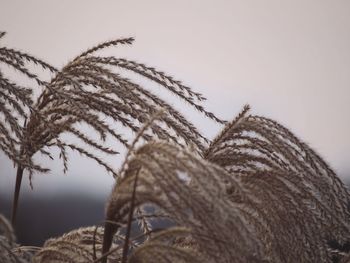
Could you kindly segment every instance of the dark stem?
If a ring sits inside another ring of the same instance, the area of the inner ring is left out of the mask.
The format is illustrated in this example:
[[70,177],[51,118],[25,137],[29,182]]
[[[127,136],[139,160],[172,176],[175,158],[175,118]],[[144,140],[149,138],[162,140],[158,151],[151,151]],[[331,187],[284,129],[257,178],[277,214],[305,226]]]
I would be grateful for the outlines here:
[[138,176],[139,171],[137,171],[134,182],[132,195],[130,211],[128,220],[127,224],[127,228],[125,238],[122,256],[122,263],[126,263],[127,261],[127,257],[129,250],[129,241],[131,232],[131,228],[134,211],[136,194],[136,191]]
[[16,177],[16,181],[14,195],[13,203],[12,208],[12,213],[11,222],[14,227],[15,225],[16,217],[18,205],[19,196],[20,192],[21,185],[23,174],[24,169],[20,166],[18,166],[17,171]]
[[[124,263],[128,262],[127,261],[127,257],[129,250],[129,242],[131,231],[131,225],[132,225],[134,209],[135,205],[136,191],[139,170],[138,170],[135,176],[131,201],[129,214],[128,217],[127,225],[124,243],[121,262]],[[101,263],[107,263],[107,257],[112,244],[113,237],[118,228],[115,224],[110,221],[106,221],[105,224],[104,235],[103,239],[102,252]]]
[[107,261],[107,259],[108,253],[111,247],[114,233],[116,232],[117,227],[110,222],[106,222],[105,225],[104,229],[104,233],[102,249],[102,253],[103,257],[101,259],[101,263],[106,263]]

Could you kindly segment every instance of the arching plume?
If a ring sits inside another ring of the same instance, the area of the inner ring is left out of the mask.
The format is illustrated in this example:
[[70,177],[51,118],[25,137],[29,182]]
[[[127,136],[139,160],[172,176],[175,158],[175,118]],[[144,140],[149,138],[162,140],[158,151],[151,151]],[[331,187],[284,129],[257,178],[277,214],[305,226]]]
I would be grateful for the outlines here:
[[[15,71],[16,75],[30,80],[34,80],[38,86],[44,86],[45,82],[37,75],[29,69],[34,65],[38,66],[47,71],[56,72],[56,69],[45,62],[26,53],[0,45],[0,150],[16,165],[25,164],[24,160],[20,158],[20,143],[23,139],[24,130],[23,129],[23,122],[28,118],[28,114],[32,109],[33,100],[32,95],[32,89],[28,87],[25,87],[11,80],[5,73],[3,68],[7,67]],[[0,32],[0,44],[5,34],[5,32]]]
[[[131,222],[132,218],[137,217],[136,211],[139,207],[150,206],[156,211],[166,215],[178,227],[185,227],[188,231],[186,236],[190,236],[197,245],[197,249],[188,250],[188,255],[178,252],[179,247],[173,244],[170,248],[165,244],[157,246],[153,244],[151,238],[143,244],[130,257],[129,262],[138,262],[141,254],[145,262],[150,262],[152,255],[157,252],[166,255],[163,260],[186,262],[191,262],[193,257],[197,258],[203,262],[263,262],[264,256],[261,249],[261,244],[245,217],[246,213],[253,213],[249,206],[242,205],[242,200],[252,198],[242,189],[240,181],[221,168],[204,160],[197,154],[165,142],[151,142],[136,150],[127,164],[127,169],[123,172],[124,176],[118,181],[113,191],[107,206],[104,247],[103,254],[108,251],[113,233],[118,229],[118,225],[127,225]],[[177,227],[174,231],[168,233],[168,238],[172,236],[173,243],[179,232]],[[230,199],[231,194],[239,201]],[[117,223],[117,225],[108,223],[111,221]],[[147,230],[143,229],[146,235]],[[170,251],[168,255],[166,251]]]
[[[0,148],[17,167],[17,174],[12,219],[15,220],[21,183],[24,169],[31,173],[49,171],[34,161],[35,154],[41,154],[53,159],[50,148],[58,148],[65,172],[68,168],[68,150],[75,151],[95,161],[115,176],[116,182],[106,207],[105,227],[90,227],[74,230],[60,237],[48,240],[42,248],[17,245],[11,224],[0,214],[0,262],[25,263],[89,262],[93,263],[212,262],[350,262],[349,191],[323,159],[289,130],[271,119],[248,114],[248,105],[233,121],[229,122],[211,143],[178,111],[132,77],[144,78],[160,86],[206,116],[219,123],[225,123],[201,106],[202,95],[162,72],[138,62],[110,56],[100,56],[96,53],[105,48],[133,43],[131,37],[102,43],[80,54],[60,70],[30,55],[0,46],[0,65],[6,65],[36,83],[43,90],[35,99],[30,89],[13,82],[0,70]],[[119,153],[105,144],[108,138],[117,141],[129,149],[118,173],[100,157],[99,153],[113,155]],[[45,82],[30,70],[31,63],[55,74],[50,82]],[[131,143],[125,138],[125,130],[137,134]],[[156,228],[154,223],[160,220],[164,223],[162,228]],[[67,133],[77,140],[73,143],[66,139]],[[88,127],[94,134],[89,134],[81,127]],[[0,31],[0,42],[5,34]],[[128,79],[125,72],[133,73]]]
[[[126,38],[103,43],[87,50],[75,58],[59,71],[47,85],[34,104],[32,113],[29,117],[25,127],[23,139],[21,145],[21,158],[26,161],[26,165],[18,168],[12,222],[15,218],[20,186],[24,168],[28,170],[31,175],[34,171],[45,172],[49,170],[34,163],[33,157],[37,152],[52,158],[49,148],[55,147],[59,149],[65,172],[68,168],[68,150],[75,151],[95,161],[109,172],[116,176],[115,170],[95,153],[99,151],[108,154],[114,154],[118,152],[103,145],[108,136],[128,147],[128,142],[115,126],[117,122],[133,132],[138,132],[143,123],[147,122],[152,115],[160,109],[164,109],[165,114],[153,124],[148,134],[142,134],[143,139],[147,141],[153,138],[168,140],[181,145],[192,144],[200,151],[204,149],[207,141],[185,117],[166,102],[136,82],[123,76],[119,69],[130,71],[157,83],[202,113],[215,121],[222,122],[211,113],[206,111],[200,104],[204,97],[164,73],[136,62],[112,57],[103,57],[94,55],[96,51],[112,46],[132,43],[133,38]],[[96,132],[100,137],[95,139],[89,136],[79,129],[82,124],[86,125]],[[71,134],[81,141],[82,145],[64,141],[62,134]]]
[[250,107],[246,106],[238,117],[226,126],[223,130],[213,141],[204,155],[207,160],[219,165],[236,177],[240,179],[245,189],[254,194],[257,200],[256,205],[261,211],[261,217],[268,228],[264,232],[256,231],[265,244],[269,244],[268,249],[276,252],[279,258],[271,258],[275,261],[294,262],[299,259],[307,261],[330,262],[332,256],[329,243],[337,244],[336,247],[341,247],[350,240],[349,215],[348,207],[349,203],[349,195],[347,189],[334,172],[309,146],[301,141],[287,129],[271,119],[246,114]]
[[[72,231],[60,237],[47,240],[42,249],[37,252],[32,261],[34,263],[38,263],[69,262],[80,263],[93,262],[95,258],[101,257],[101,252],[103,236],[103,228],[91,227],[84,227]],[[118,248],[110,255],[110,263],[115,262],[119,262],[121,254],[120,243],[118,239],[123,237],[120,235],[116,235],[114,239],[112,249]]]
[[28,263],[30,262],[30,258],[29,258],[27,253],[23,252],[18,251],[18,245],[15,243],[16,239],[13,229],[10,223],[4,216],[0,214],[0,262],[13,263]]

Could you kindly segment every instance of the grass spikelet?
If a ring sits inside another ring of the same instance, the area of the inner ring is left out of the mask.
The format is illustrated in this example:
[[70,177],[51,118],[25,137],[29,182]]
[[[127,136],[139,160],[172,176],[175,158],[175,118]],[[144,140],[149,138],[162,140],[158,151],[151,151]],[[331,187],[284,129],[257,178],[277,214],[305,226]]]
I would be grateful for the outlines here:
[[[183,115],[157,96],[134,82],[124,77],[118,72],[118,68],[124,68],[136,72],[141,76],[156,81],[164,87],[212,119],[219,121],[213,114],[206,112],[202,106],[194,102],[195,98],[202,100],[201,96],[179,82],[161,72],[138,63],[112,57],[101,57],[95,55],[96,51],[120,44],[132,44],[133,38],[127,38],[102,43],[80,54],[55,74],[52,80],[46,84],[44,89],[37,99],[25,127],[21,142],[20,158],[26,161],[18,170],[18,182],[14,199],[18,200],[19,189],[23,171],[28,170],[31,174],[46,169],[34,163],[33,156],[38,152],[49,156],[49,149],[56,146],[60,151],[64,166],[64,172],[68,171],[68,151],[73,150],[95,161],[115,176],[117,175],[111,166],[103,161],[92,149],[108,154],[117,154],[116,150],[108,148],[104,144],[107,137],[117,140],[127,148],[129,143],[115,127],[116,122],[121,124],[132,132],[137,133],[153,114],[164,108],[165,114],[154,123],[148,133],[142,133],[142,139],[146,141],[157,138],[170,141],[184,146],[192,142],[200,152],[205,148],[207,141]],[[101,137],[96,139],[89,137],[80,130],[78,125],[85,124],[94,130]],[[62,138],[63,134],[70,134],[79,139],[82,145],[67,143]],[[17,203],[14,203],[13,214],[13,223],[16,216]],[[45,65],[36,60],[41,66]]]
[[[248,115],[244,109],[241,115],[225,127],[223,132],[215,139],[205,154],[205,158],[209,161],[219,165],[236,177],[240,178],[244,188],[255,195],[254,206],[260,210],[262,222],[265,226],[261,231],[257,228],[261,240],[265,240],[266,248],[273,261],[295,262],[297,260],[307,261],[330,262],[332,257],[328,243],[331,241],[337,243],[340,247],[349,241],[350,233],[348,203],[349,205],[349,197],[347,189],[332,170],[311,148],[301,141],[287,129],[276,122],[267,118]],[[258,227],[255,222],[251,222],[252,225]]]
[[[73,262],[72,263],[94,262],[94,257],[93,253],[95,248],[97,252],[97,257],[101,256],[100,252],[103,238],[103,228],[89,227],[83,227],[85,228],[80,228],[67,233],[60,237],[47,240],[44,245],[35,255],[33,259],[33,263]],[[119,262],[121,253],[121,248],[119,248],[117,242],[114,242],[112,247],[117,249],[110,256],[110,262]]]
[[[130,223],[130,212],[135,208],[146,204],[155,206],[159,210],[164,211],[177,226],[185,227],[191,231],[191,235],[198,245],[198,252],[206,261],[225,262],[239,261],[246,262],[259,262],[264,256],[260,252],[261,245],[247,223],[242,210],[246,210],[241,204],[232,202],[226,192],[228,186],[235,186],[237,190],[237,195],[242,195],[241,199],[245,199],[245,193],[241,192],[240,182],[219,167],[204,160],[194,153],[165,142],[150,142],[136,150],[129,161],[125,175],[116,185],[108,202],[106,219],[121,224]],[[193,262],[177,256],[178,248],[169,248],[163,245],[156,245],[149,243],[150,253],[149,260],[158,248],[165,256],[166,250],[171,251],[163,260]],[[105,237],[111,238],[118,227],[106,223],[105,230]],[[108,250],[109,241],[105,239],[103,254]],[[134,192],[136,177],[138,183]],[[143,250],[140,246],[140,251],[146,253],[147,249]],[[147,241],[143,245],[148,246]]]
[[[32,95],[32,88],[24,87],[10,80],[0,68],[0,132],[2,136],[0,138],[0,150],[16,165],[20,165],[27,162],[20,157],[20,143],[23,139],[24,129],[22,123],[28,118],[28,114],[32,109],[33,100]],[[26,53],[21,52],[7,47],[0,46],[0,67],[4,66],[14,69],[18,75],[24,75],[29,79],[33,79],[40,85],[45,85],[45,82],[37,75],[31,72],[30,66],[35,65],[40,66],[42,69],[54,72],[58,71],[56,69],[47,63]],[[0,38],[4,37],[6,32],[0,32]]]
[[28,257],[26,253],[19,253],[17,249],[18,247],[19,246],[15,243],[16,237],[15,237],[13,229],[11,225],[8,221],[4,216],[0,214],[0,262],[9,263],[29,263],[30,261],[30,257]]

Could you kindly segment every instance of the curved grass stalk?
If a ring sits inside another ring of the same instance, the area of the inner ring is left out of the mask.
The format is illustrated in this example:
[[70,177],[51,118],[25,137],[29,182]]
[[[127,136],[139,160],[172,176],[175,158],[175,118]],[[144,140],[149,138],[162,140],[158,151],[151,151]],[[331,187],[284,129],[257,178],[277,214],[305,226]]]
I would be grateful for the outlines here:
[[[123,67],[128,70],[135,72],[141,77],[155,81],[211,119],[219,121],[213,114],[206,111],[196,100],[201,101],[204,97],[162,72],[138,63],[112,57],[102,57],[94,55],[96,51],[112,46],[132,43],[133,38],[125,38],[100,44],[80,54],[59,71],[49,83],[45,83],[45,87],[33,106],[33,110],[27,120],[21,141],[21,151],[20,158],[26,161],[17,170],[17,180],[14,201],[12,222],[15,222],[19,193],[24,170],[28,170],[30,178],[34,172],[44,172],[48,170],[34,163],[33,156],[38,153],[44,154],[50,157],[49,148],[56,147],[60,150],[60,157],[63,163],[65,173],[68,169],[68,150],[75,151],[86,157],[94,160],[116,178],[117,175],[113,168],[102,160],[96,153],[88,148],[100,151],[106,154],[116,154],[115,149],[110,149],[104,145],[106,138],[112,138],[128,148],[128,141],[115,129],[114,124],[118,123],[133,132],[138,133],[144,124],[148,122],[152,115],[164,108],[165,114],[153,123],[148,133],[142,133],[142,139],[146,141],[157,138],[171,141],[183,146],[190,144],[195,145],[198,151],[202,151],[208,142],[184,116],[150,91],[123,76],[118,72],[118,68]],[[90,127],[99,135],[98,139],[90,138],[78,127],[81,123]],[[64,133],[69,133],[79,139],[83,146],[75,143],[67,143],[61,138]]]

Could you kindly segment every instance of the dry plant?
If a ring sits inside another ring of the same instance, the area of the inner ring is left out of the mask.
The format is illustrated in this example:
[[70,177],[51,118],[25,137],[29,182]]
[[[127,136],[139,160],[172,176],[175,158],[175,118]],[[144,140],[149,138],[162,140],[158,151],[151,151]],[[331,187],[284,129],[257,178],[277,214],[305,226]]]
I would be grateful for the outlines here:
[[19,246],[15,243],[16,237],[15,237],[13,229],[11,225],[4,216],[0,214],[0,262],[9,263],[29,263],[30,261],[31,256],[29,253],[19,250]]
[[[58,238],[47,240],[41,250],[33,257],[32,261],[33,263],[60,262],[69,262],[80,263],[93,262],[95,257],[100,257],[101,253],[103,236],[103,228],[89,227],[84,227],[72,231]],[[112,248],[114,251],[110,256],[110,263],[119,261],[121,255],[120,242],[121,235],[116,235],[113,244]]]
[[[24,132],[22,123],[28,118],[28,114],[32,107],[33,101],[31,88],[21,86],[20,84],[13,82],[7,77],[6,77],[4,72],[0,70],[0,149],[15,165],[24,164],[24,160],[20,160],[20,143],[23,139]],[[15,70],[17,74],[33,80],[40,86],[44,86],[46,83],[28,68],[32,65],[37,65],[44,69],[52,72],[56,71],[53,67],[41,60],[20,51],[5,47],[0,47],[0,65],[4,66],[4,65]],[[0,42],[5,35],[5,32],[0,32]]]
[[[205,161],[195,152],[188,151],[166,142],[151,142],[133,151],[126,167],[115,186],[107,206],[103,254],[108,252],[114,232],[122,226],[126,227],[126,239],[131,238],[130,227],[131,221],[138,220],[145,235],[151,235],[151,226],[149,217],[139,216],[138,210],[147,205],[170,218],[177,227],[161,231],[168,231],[174,242],[167,245],[163,243],[152,244],[151,238],[130,253],[126,242],[121,262],[153,262],[156,256],[158,262],[195,262],[193,258],[205,262],[337,262],[346,258],[350,227],[348,206],[349,198],[347,189],[325,162],[312,150],[281,125],[269,119],[257,116],[247,116],[248,105],[239,116],[225,127],[204,153]],[[176,232],[185,226],[191,244],[184,254],[176,244]]]
[[[96,150],[108,154],[118,154],[115,150],[105,146],[104,143],[107,137],[117,140],[123,145],[128,146],[128,142],[113,124],[118,123],[134,132],[138,132],[142,124],[148,121],[150,117],[160,108],[164,109],[166,113],[152,125],[151,132],[142,134],[144,140],[155,138],[167,140],[184,145],[191,143],[200,151],[204,149],[207,141],[185,117],[166,102],[136,82],[124,77],[118,68],[133,72],[140,76],[153,81],[157,83],[210,118],[222,122],[211,113],[206,111],[199,103],[205,99],[199,94],[164,73],[140,63],[120,58],[96,56],[95,52],[112,46],[130,44],[134,41],[131,37],[102,43],[82,53],[57,72],[51,81],[45,84],[45,87],[33,105],[33,109],[24,128],[21,142],[20,157],[25,163],[18,166],[13,208],[12,223],[15,220],[22,177],[25,169],[30,172],[30,179],[33,172],[48,172],[48,168],[42,167],[34,162],[33,157],[37,152],[52,158],[49,149],[55,146],[59,149],[65,172],[68,168],[68,150],[75,151],[95,161],[116,177],[116,172],[96,154]],[[83,123],[95,131],[100,137],[95,139],[90,137],[80,128]],[[79,144],[66,142],[62,137],[63,134],[71,134],[80,140],[84,146]]]
[[[153,205],[157,213],[165,213],[177,227],[168,230],[167,239],[173,239],[174,244],[160,244],[156,247],[151,238],[133,252],[128,262],[152,262],[155,254],[165,255],[167,251],[173,251],[165,257],[158,258],[159,262],[193,262],[193,257],[203,262],[261,262],[264,257],[261,244],[244,215],[249,212],[249,208],[241,202],[234,202],[228,196],[227,189],[235,188],[235,196],[240,199],[247,199],[246,193],[242,191],[241,182],[218,166],[206,161],[194,152],[183,149],[168,143],[159,141],[146,144],[137,149],[128,163],[128,168],[123,172],[124,176],[119,179],[114,189],[107,207],[105,230],[104,254],[108,251],[114,232],[118,229],[118,225],[128,225],[133,214],[137,209],[146,205]],[[191,235],[199,249],[185,248],[177,246],[174,238],[179,231],[179,227],[187,229],[187,233],[181,232],[182,235]],[[146,235],[150,231],[143,227],[143,231]],[[126,252],[122,261],[127,263]],[[138,220],[144,220],[148,221],[148,217],[142,217]],[[141,222],[141,226],[150,224]],[[142,261],[138,255],[142,255]],[[108,223],[111,221],[118,224]],[[186,253],[181,253],[185,249]]]
[[[255,195],[254,204],[260,217],[251,222],[260,240],[264,240],[268,254],[274,255],[271,258],[273,262],[294,262],[298,261],[329,262],[333,256],[331,248],[341,248],[350,241],[349,209],[349,192],[334,172],[308,145],[301,141],[287,129],[271,119],[246,114],[250,107],[246,106],[239,116],[225,127],[221,133],[215,138],[204,155],[207,160],[219,165],[234,176],[240,179],[245,189]],[[264,226],[260,232],[257,226],[260,222]]]
[[340,263],[349,263],[350,261],[350,253],[349,252],[347,253],[341,254],[342,259],[338,262]]
[[[166,141],[151,141],[137,148],[136,143],[157,118],[161,118],[162,113],[155,115],[140,131],[131,145],[106,208],[106,219],[104,229],[95,227],[75,230],[59,238],[47,241],[42,249],[38,251],[34,257],[33,262],[145,262],[350,262],[346,242],[349,242],[348,197],[347,189],[320,157],[285,128],[273,121],[262,117],[247,115],[248,107],[245,107],[241,114],[224,128],[222,132],[215,138],[204,154]],[[171,225],[164,229],[155,229],[153,222],[165,217]]]
[[[202,96],[169,76],[143,64],[121,58],[97,56],[95,52],[113,46],[132,43],[132,37],[102,43],[80,54],[59,71],[42,61],[21,52],[0,47],[0,61],[14,68],[43,87],[41,94],[33,100],[31,90],[12,83],[0,71],[0,112],[4,118],[0,120],[0,148],[17,166],[17,175],[12,220],[16,218],[16,212],[23,171],[36,172],[47,172],[48,168],[41,166],[34,161],[34,155],[40,153],[53,159],[49,149],[55,147],[59,149],[65,173],[68,168],[68,150],[73,150],[95,161],[116,177],[116,183],[106,207],[105,227],[91,227],[74,230],[58,238],[48,240],[42,248],[17,246],[11,225],[0,215],[0,262],[87,262],[91,263],[190,262],[349,262],[350,238],[349,209],[349,192],[329,166],[308,146],[287,129],[276,122],[267,118],[248,114],[248,106],[231,122],[226,125],[221,132],[210,144],[184,116],[169,104],[136,82],[123,76],[123,71],[130,71],[157,83],[208,117],[220,123],[224,123],[201,106]],[[105,146],[107,138],[113,138],[129,149],[118,173],[97,155],[98,151],[108,154],[117,154],[116,150]],[[28,61],[56,73],[48,84],[27,69]],[[116,127],[116,122],[137,134],[131,144]],[[100,137],[92,139],[79,127],[83,124],[94,130]],[[154,222],[160,219],[166,219],[169,226],[162,229],[154,229]],[[70,134],[78,138],[81,144],[68,142],[64,139],[63,134]],[[26,121],[23,126],[19,124],[18,117]],[[139,147],[141,138],[144,143]]]
[[17,259],[15,255],[14,256],[11,250],[13,246],[15,238],[13,230],[11,224],[7,221],[5,217],[0,214],[0,261],[3,262],[11,262],[9,263],[15,262],[19,262],[15,260]]

